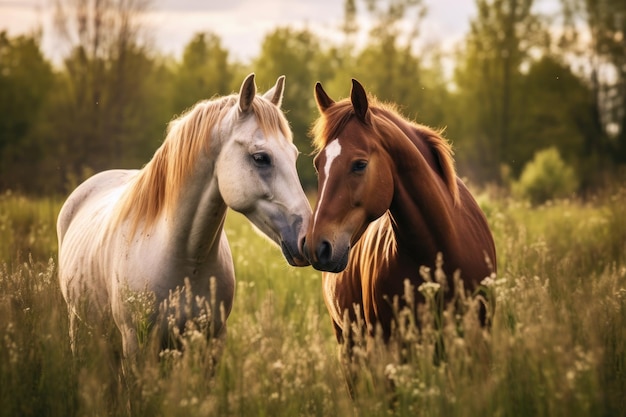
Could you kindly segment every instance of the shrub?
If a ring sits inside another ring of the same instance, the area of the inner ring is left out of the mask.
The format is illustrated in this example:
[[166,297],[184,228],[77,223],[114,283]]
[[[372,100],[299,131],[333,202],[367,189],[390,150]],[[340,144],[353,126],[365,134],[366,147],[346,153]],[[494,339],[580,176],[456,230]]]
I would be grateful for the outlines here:
[[540,204],[555,198],[563,198],[575,192],[578,186],[578,180],[573,169],[563,161],[556,147],[550,147],[536,153],[532,161],[528,162],[524,168],[519,180],[513,184],[513,190],[514,194],[520,197],[528,199],[533,204]]

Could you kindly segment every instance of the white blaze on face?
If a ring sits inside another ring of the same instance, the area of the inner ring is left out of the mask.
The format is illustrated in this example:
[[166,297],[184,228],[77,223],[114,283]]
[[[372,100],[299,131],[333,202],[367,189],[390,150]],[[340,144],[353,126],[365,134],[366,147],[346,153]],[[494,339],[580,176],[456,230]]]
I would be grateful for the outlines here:
[[[341,152],[341,146],[339,142],[339,138],[336,138],[330,143],[326,146],[324,150],[326,158],[325,164],[323,169],[324,171],[324,182],[318,203],[318,207],[320,206],[325,196],[326,186],[327,181],[329,176],[331,167],[337,156],[339,156]],[[314,218],[313,224],[316,224],[318,212],[316,211]]]

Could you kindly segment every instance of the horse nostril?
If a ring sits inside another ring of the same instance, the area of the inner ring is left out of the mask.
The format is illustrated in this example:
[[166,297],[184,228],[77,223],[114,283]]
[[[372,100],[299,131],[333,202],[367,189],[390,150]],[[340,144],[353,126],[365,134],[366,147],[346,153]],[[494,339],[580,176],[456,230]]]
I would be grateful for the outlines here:
[[306,254],[306,238],[304,235],[300,240],[299,245],[299,249],[301,253],[302,254]]
[[317,249],[317,251],[316,255],[319,262],[324,264],[329,262],[331,258],[332,254],[332,248],[331,243],[325,240],[320,243],[320,244]]

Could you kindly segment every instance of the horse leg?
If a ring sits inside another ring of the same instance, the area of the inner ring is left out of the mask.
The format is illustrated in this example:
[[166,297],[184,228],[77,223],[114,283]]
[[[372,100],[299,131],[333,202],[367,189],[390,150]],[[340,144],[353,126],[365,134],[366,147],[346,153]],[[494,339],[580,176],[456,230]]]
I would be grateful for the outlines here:
[[69,332],[70,346],[73,356],[76,356],[77,352],[77,325],[78,317],[70,306],[68,309],[68,316],[69,320],[68,324],[69,326],[68,330]]
[[125,376],[129,376],[131,371],[136,363],[138,350],[139,349],[136,331],[132,325],[122,324],[124,325],[118,325],[122,339],[122,370]]

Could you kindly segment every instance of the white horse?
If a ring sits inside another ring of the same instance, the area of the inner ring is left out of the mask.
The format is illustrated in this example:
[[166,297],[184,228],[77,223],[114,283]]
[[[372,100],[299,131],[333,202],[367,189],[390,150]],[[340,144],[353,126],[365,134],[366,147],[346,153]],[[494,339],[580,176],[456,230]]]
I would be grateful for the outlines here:
[[[135,356],[138,349],[138,334],[129,302],[129,293],[149,291],[158,303],[166,300],[172,291],[190,284],[194,295],[216,301],[210,308],[213,336],[224,336],[225,323],[232,306],[235,288],[234,266],[228,242],[223,228],[227,207],[244,214],[256,227],[280,246],[287,261],[294,266],[308,266],[301,249],[311,214],[311,209],[299,180],[295,164],[298,153],[288,123],[280,109],[283,95],[284,75],[263,96],[257,96],[253,73],[243,81],[239,94],[198,103],[185,114],[170,123],[166,138],[149,163],[142,170],[110,170],[94,175],[74,190],[61,209],[57,224],[59,247],[59,280],[70,314],[70,337],[74,348],[77,320],[96,323],[110,313],[121,334],[123,354],[126,359]],[[198,307],[186,305],[182,312],[198,313]],[[192,317],[182,316],[178,323],[179,327]],[[148,317],[154,325],[156,312]]]

